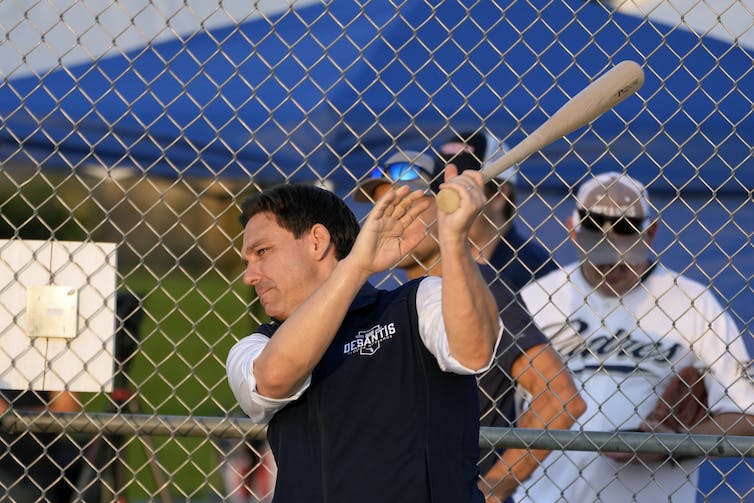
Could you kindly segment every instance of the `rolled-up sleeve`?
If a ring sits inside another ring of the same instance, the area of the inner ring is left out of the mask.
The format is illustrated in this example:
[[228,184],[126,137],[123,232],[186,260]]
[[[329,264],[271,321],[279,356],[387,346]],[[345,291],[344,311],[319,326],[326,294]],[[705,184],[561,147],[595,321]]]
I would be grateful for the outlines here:
[[229,385],[241,408],[253,422],[260,424],[267,424],[276,412],[300,397],[310,384],[311,380],[309,376],[298,391],[292,396],[280,399],[269,398],[259,394],[256,389],[256,383],[253,371],[254,361],[265,348],[269,340],[264,334],[255,333],[240,340],[231,349],[226,360],[226,369]]
[[450,352],[449,344],[442,314],[442,288],[441,277],[426,277],[420,284],[417,290],[416,303],[420,336],[425,346],[435,357],[441,370],[462,375],[472,375],[481,373],[489,369],[494,359],[503,331],[502,321],[499,322],[499,330],[495,344],[495,348],[486,366],[477,370],[469,369],[457,361]]

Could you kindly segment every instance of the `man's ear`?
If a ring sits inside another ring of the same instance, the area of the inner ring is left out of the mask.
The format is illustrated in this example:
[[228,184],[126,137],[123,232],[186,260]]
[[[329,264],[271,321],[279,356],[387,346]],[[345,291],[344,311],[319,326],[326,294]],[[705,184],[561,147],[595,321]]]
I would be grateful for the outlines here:
[[568,233],[571,239],[575,240],[576,238],[576,231],[575,227],[574,216],[572,215],[568,217],[567,217],[565,222]]
[[311,246],[311,252],[316,260],[321,260],[326,257],[331,247],[332,242],[331,240],[331,236],[328,229],[323,224],[316,224],[310,229],[309,233]]
[[510,188],[505,184],[488,198],[488,205],[491,209],[491,210],[497,214],[502,214],[505,208],[510,202],[509,198],[510,194]]
[[657,233],[658,227],[657,219],[651,223],[647,229],[646,234],[646,240],[647,244],[651,245],[653,242]]

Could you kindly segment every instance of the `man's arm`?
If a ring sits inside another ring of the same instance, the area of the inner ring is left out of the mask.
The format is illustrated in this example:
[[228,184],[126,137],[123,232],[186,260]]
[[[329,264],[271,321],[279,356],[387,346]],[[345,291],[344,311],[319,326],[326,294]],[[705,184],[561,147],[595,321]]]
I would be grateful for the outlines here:
[[695,426],[689,429],[689,433],[698,434],[723,435],[731,435],[754,436],[754,415],[739,413],[721,413],[712,416],[702,421]]
[[50,392],[50,399],[49,410],[53,412],[79,412],[82,408],[75,392],[63,391],[57,392]]
[[667,387],[640,429],[647,431],[705,434],[754,435],[754,416],[740,413],[727,413],[711,414],[708,408],[707,392],[704,381],[704,374],[694,366],[688,366],[681,369],[677,374],[673,375]]
[[369,275],[363,268],[346,257],[336,265],[331,274],[311,296],[282,323],[264,349],[254,361],[253,368],[257,392],[261,395],[269,398],[278,399],[289,397],[304,383],[331,343],[353,299]]
[[454,213],[448,214],[438,211],[438,221],[439,241],[443,272],[442,287],[442,302],[443,316],[450,352],[459,363],[472,370],[482,369],[488,365],[492,357],[500,329],[497,305],[469,250],[468,235],[471,224],[485,201],[482,186],[482,175],[477,171],[468,170],[456,177],[457,170],[452,164],[446,168],[446,182],[441,188],[453,187],[460,196],[460,207]]
[[[695,301],[694,308],[707,331],[695,338],[694,351],[698,359],[706,368],[703,372],[692,366],[682,368],[672,378],[654,409],[640,426],[642,431],[689,433],[693,434],[732,435],[754,436],[754,417],[751,413],[754,388],[752,381],[746,378],[741,371],[749,360],[742,336],[731,316],[722,307],[709,291]],[[648,455],[642,454],[640,459],[645,459]]]
[[[639,431],[659,433],[679,433],[717,435],[731,435],[754,436],[754,415],[732,412],[712,414],[708,411],[707,394],[703,379],[703,374],[693,366],[687,366],[673,376],[665,391],[645,420],[639,426]],[[668,458],[666,454],[605,452],[604,455],[616,461],[635,462],[659,461]]]
[[353,299],[370,275],[389,268],[418,244],[424,234],[409,235],[406,231],[412,221],[425,209],[427,204],[421,200],[422,192],[409,193],[408,186],[390,191],[376,203],[359,234],[349,255],[337,263],[320,285],[280,326],[254,362],[253,370],[258,393],[266,397],[275,399],[288,397],[300,387],[323,356],[337,332]]
[[[512,378],[531,395],[530,407],[518,418],[517,426],[522,428],[549,429],[568,429],[586,409],[586,404],[580,396],[569,372],[554,349],[548,343],[531,347],[514,361],[512,368]],[[502,456],[482,478],[480,488],[485,494],[490,493],[486,501],[490,503],[504,500],[512,494],[519,483],[527,479],[550,452],[545,450],[506,449]]]
[[696,425],[706,417],[708,412],[708,402],[707,393],[702,372],[694,366],[689,365],[672,375],[668,384],[660,398],[656,402],[654,408],[647,416],[645,422],[652,426],[641,428],[647,430],[653,429],[678,432]]

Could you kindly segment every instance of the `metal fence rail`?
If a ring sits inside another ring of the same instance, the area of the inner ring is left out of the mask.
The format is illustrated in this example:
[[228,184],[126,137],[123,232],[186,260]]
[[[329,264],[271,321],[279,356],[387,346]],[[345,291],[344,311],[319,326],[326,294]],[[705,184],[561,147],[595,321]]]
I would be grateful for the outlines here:
[[[670,456],[686,456],[749,457],[754,455],[754,438],[728,435],[670,434],[654,434],[634,432],[617,432],[577,431],[481,427],[480,434],[480,448],[505,448],[524,447],[534,449],[557,450],[604,451],[668,454]],[[149,416],[141,414],[89,414],[51,413],[34,414],[14,412],[3,416],[0,420],[3,429],[11,432],[66,433],[105,435],[190,437],[206,437],[236,439],[241,438],[265,438],[265,428],[247,419],[187,416]]]

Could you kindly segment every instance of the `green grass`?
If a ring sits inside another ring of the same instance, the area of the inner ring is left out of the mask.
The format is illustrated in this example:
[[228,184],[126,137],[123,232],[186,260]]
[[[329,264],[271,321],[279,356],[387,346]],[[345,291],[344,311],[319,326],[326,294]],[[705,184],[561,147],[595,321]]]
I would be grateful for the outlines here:
[[[239,339],[251,333],[258,315],[252,316],[249,309],[251,290],[236,279],[231,281],[219,273],[211,272],[195,279],[178,270],[158,278],[147,272],[129,273],[124,279],[124,286],[143,298],[145,315],[141,327],[141,347],[128,372],[129,387],[137,391],[143,413],[165,415],[225,416],[230,411],[237,411],[236,402],[227,384],[224,363],[230,347]],[[157,451],[157,459],[169,478],[171,495],[178,500],[189,499],[208,491],[207,481],[219,488],[219,478],[216,473],[220,460],[215,441],[204,438],[153,438]],[[157,494],[141,439],[131,439],[128,445],[125,459],[135,477],[128,482],[130,497],[138,499]],[[89,408],[96,409],[102,402],[95,400]]]

